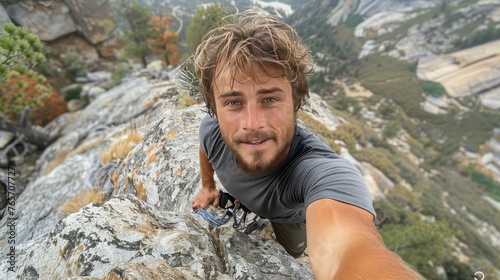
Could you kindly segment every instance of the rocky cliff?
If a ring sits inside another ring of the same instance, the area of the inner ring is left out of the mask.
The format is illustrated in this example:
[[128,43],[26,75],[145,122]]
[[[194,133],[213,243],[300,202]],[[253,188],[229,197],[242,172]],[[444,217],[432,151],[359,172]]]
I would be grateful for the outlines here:
[[35,34],[50,47],[59,52],[63,53],[68,50],[76,51],[89,61],[97,61],[99,57],[108,57],[113,56],[117,45],[117,25],[114,13],[109,0],[94,0],[86,1],[70,0],[60,1],[52,0],[34,1],[25,0],[21,1],[0,1],[0,24],[7,22],[13,22],[28,29]]
[[[289,256],[267,231],[246,235],[234,230],[230,225],[215,229],[189,209],[191,198],[200,185],[197,154],[198,146],[198,125],[205,113],[201,104],[179,109],[183,98],[196,98],[178,89],[174,81],[164,81],[135,76],[118,86],[96,97],[85,109],[63,115],[44,128],[49,132],[62,134],[60,138],[45,150],[37,162],[32,181],[25,186],[14,185],[18,190],[25,189],[16,196],[14,207],[0,221],[1,255],[12,255],[12,262],[1,262],[1,271],[16,270],[8,273],[8,279],[65,279],[72,276],[81,279],[101,278],[152,279],[313,279],[306,257],[296,260]],[[321,99],[311,98],[316,110],[310,114],[317,118],[330,118]]]

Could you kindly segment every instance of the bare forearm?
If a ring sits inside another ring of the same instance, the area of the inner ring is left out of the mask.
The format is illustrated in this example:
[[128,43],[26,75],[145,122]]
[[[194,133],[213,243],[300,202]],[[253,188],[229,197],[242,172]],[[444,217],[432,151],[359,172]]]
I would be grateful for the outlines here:
[[394,279],[409,280],[424,279],[414,271],[398,256],[394,253],[390,251],[382,244],[361,242],[361,244],[354,244],[347,248],[343,257],[341,257],[342,260],[334,279]]
[[320,199],[309,205],[306,211],[308,252],[310,263],[316,279],[320,280],[329,279],[401,279],[406,280],[423,279],[395,254],[386,248],[381,238],[373,224],[373,216],[367,211],[348,204],[329,199]]
[[201,208],[205,209],[211,204],[218,207],[219,201],[219,193],[216,187],[214,180],[214,171],[212,166],[209,160],[200,147],[199,152],[200,167],[201,181],[202,187],[198,191],[193,199],[191,205],[194,210]]
[[201,175],[201,179],[202,187],[207,188],[215,188],[214,175],[214,171],[212,166],[200,146],[199,151],[200,171]]

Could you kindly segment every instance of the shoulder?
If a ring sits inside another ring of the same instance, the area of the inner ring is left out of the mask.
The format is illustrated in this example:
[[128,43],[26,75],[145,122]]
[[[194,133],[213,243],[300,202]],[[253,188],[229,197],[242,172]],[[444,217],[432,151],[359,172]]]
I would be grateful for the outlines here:
[[200,145],[203,151],[206,155],[210,157],[213,153],[213,149],[221,144],[222,139],[219,126],[217,120],[207,114],[202,120],[200,124],[199,131],[199,137]]
[[210,131],[214,129],[218,129],[218,122],[214,118],[207,114],[208,115],[205,115],[200,124],[200,129],[199,127],[200,133],[200,135],[203,131],[205,133],[209,133]]

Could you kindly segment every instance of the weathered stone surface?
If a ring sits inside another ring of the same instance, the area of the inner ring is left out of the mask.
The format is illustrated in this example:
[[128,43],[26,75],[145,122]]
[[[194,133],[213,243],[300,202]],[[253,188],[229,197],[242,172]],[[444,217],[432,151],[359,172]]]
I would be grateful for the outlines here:
[[88,0],[84,1],[72,0],[65,0],[66,5],[68,6],[72,13],[79,29],[83,34],[93,45],[104,41],[112,37],[113,32],[116,28],[116,19],[110,3],[108,0]]
[[63,37],[47,43],[47,47],[51,49],[53,53],[57,53],[59,56],[59,60],[63,61],[65,53],[72,51],[80,55],[87,65],[95,63],[99,60],[99,54],[96,50],[88,41],[74,33]]
[[0,4],[0,26],[1,26],[5,23],[10,23],[12,22],[9,17],[7,12],[3,4],[1,2]]
[[69,277],[82,276],[101,278],[114,276],[118,279],[313,279],[309,271],[287,255],[283,248],[275,242],[260,236],[239,233],[229,226],[218,228],[210,234],[203,221],[199,222],[199,218],[189,213],[158,212],[150,208],[147,203],[131,195],[114,198],[102,205],[90,205],[60,221],[48,234],[25,243],[18,247],[19,277],[31,279],[33,275],[41,279],[65,279]]
[[196,221],[191,214],[161,213],[153,213],[145,203],[132,196],[115,198],[100,206],[89,206],[59,222],[47,235],[19,246],[19,276],[35,271],[41,279],[62,279],[73,276],[89,276],[102,278],[113,273],[120,275],[119,271],[124,270],[131,274],[142,272],[137,265],[141,264],[154,270],[171,270],[190,279],[191,275],[201,279],[215,279],[223,270],[222,263],[217,256],[215,245],[207,230]]
[[67,6],[62,3],[55,1],[24,1],[17,3],[8,5],[6,8],[9,16],[17,23],[34,33],[43,41],[51,41],[58,38],[76,31],[77,29],[70,12]]
[[[213,230],[206,221],[191,212],[190,201],[200,185],[198,165],[198,125],[205,113],[201,104],[183,109],[176,109],[176,86],[174,81],[151,80],[130,76],[126,82],[97,96],[95,100],[82,110],[63,115],[45,128],[63,135],[46,149],[39,159],[32,180],[16,201],[16,273],[8,275],[8,279],[68,279],[91,279],[109,277],[132,279],[166,279],[167,275],[173,279],[313,279],[307,263],[301,264],[287,254],[282,247],[271,238],[259,234],[245,235],[234,230],[231,225]],[[102,205],[91,204],[68,216],[63,208],[70,198],[83,195],[79,191],[97,189],[103,193],[106,202]],[[127,144],[130,149],[121,157],[116,156],[115,144],[124,139],[131,130],[137,132],[141,139]],[[8,236],[7,217],[0,220],[0,244],[7,244]],[[109,162],[102,162],[100,155],[112,151],[113,157]],[[10,247],[2,245],[0,254],[6,255]],[[9,264],[2,261],[0,268],[5,272]]]

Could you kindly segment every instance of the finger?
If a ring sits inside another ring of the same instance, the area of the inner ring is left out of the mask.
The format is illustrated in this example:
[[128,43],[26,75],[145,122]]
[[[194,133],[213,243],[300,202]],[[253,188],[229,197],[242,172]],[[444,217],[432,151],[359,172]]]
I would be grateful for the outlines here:
[[216,195],[214,202],[213,200],[213,204],[215,207],[219,206],[219,202],[220,198],[219,197],[219,193],[217,193],[217,197]]

